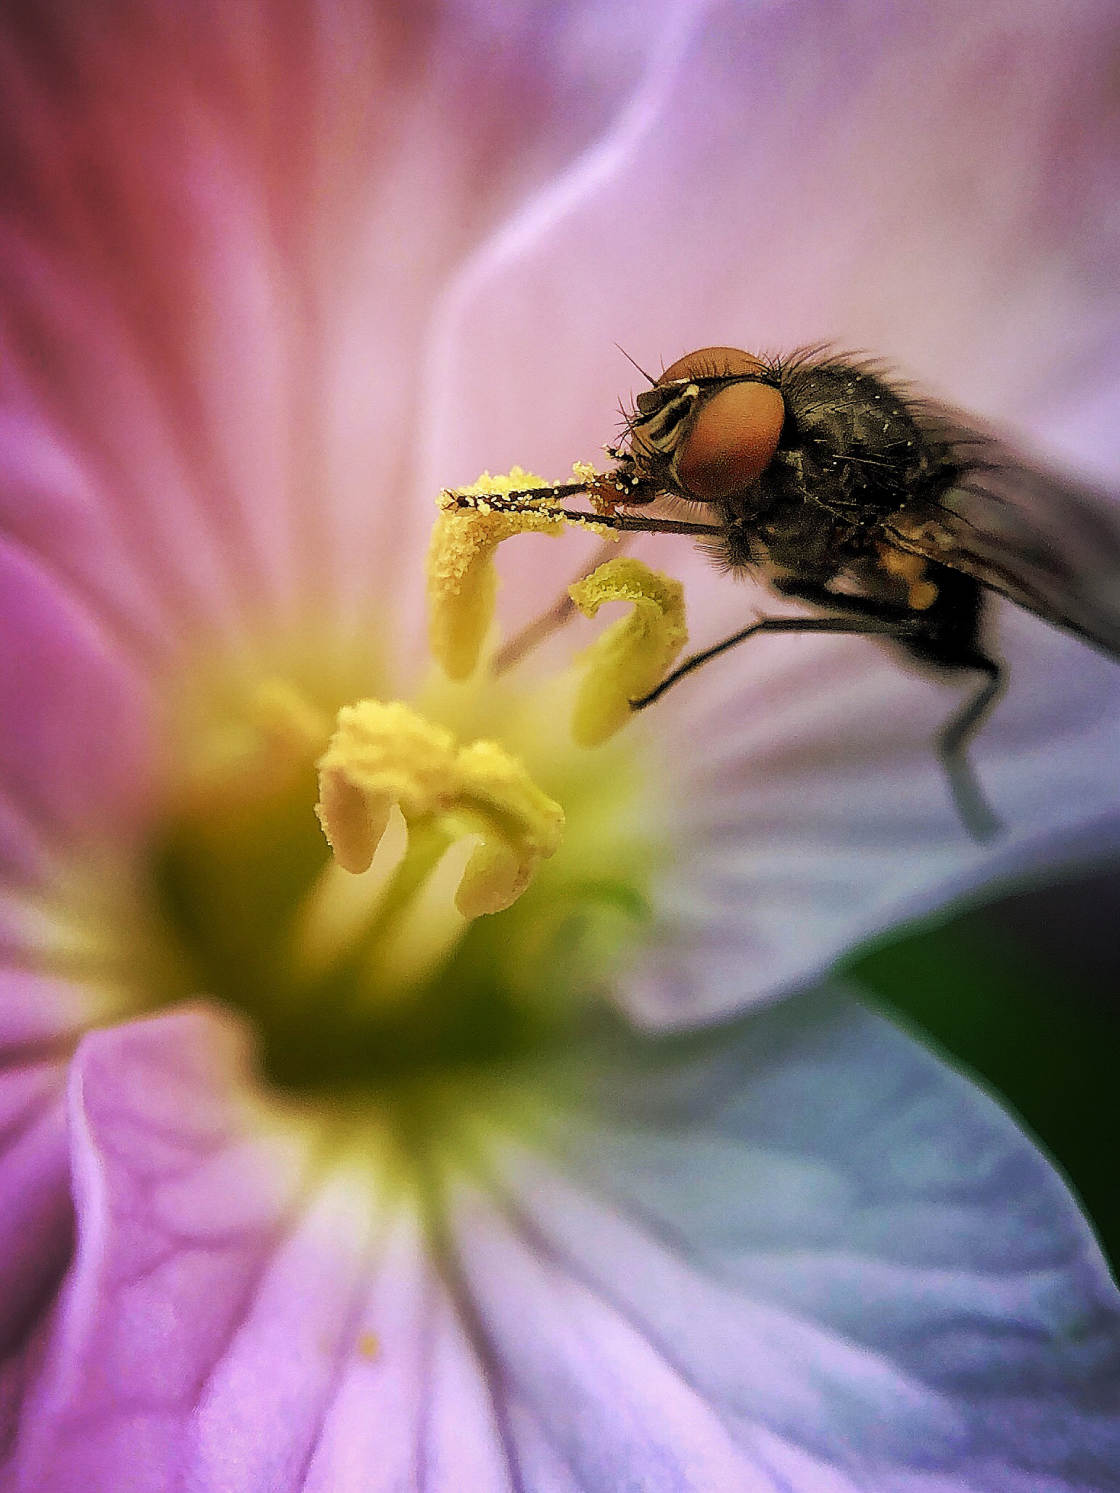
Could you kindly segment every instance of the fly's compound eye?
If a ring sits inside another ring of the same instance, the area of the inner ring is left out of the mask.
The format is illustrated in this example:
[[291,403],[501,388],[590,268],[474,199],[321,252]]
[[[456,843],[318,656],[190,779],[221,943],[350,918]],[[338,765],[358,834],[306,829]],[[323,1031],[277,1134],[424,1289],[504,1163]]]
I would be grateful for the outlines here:
[[785,417],[785,405],[780,391],[771,385],[753,381],[731,382],[710,395],[699,407],[686,436],[676,453],[674,467],[682,490],[699,501],[712,502],[725,499],[750,487],[771,463],[777,449]]
[[702,348],[684,355],[664,370],[658,381],[659,385],[676,382],[683,382],[704,378],[733,378],[762,374],[767,366],[757,357],[740,349],[718,346]]

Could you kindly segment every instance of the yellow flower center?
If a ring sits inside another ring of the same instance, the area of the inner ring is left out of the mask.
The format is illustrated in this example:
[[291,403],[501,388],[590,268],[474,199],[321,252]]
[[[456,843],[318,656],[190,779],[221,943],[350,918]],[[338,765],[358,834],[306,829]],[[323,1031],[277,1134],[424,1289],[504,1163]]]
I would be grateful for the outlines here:
[[269,667],[235,671],[210,662],[174,700],[179,718],[168,811],[149,851],[155,904],[128,917],[127,937],[146,922],[159,955],[161,1001],[199,992],[245,1011],[259,1034],[264,1065],[275,1083],[330,1094],[412,1082],[421,1074],[504,1061],[518,1051],[562,1039],[602,995],[647,917],[646,889],[662,843],[639,733],[617,733],[630,715],[629,699],[655,686],[685,641],[680,587],[629,557],[614,557],[572,588],[572,602],[589,619],[610,602],[630,608],[558,677],[541,677],[529,663],[494,672],[495,557],[499,544],[523,532],[558,534],[568,522],[545,502],[502,512],[502,494],[540,483],[516,470],[509,478],[481,480],[467,506],[445,507],[437,521],[428,563],[431,643],[441,672],[420,683],[411,702],[386,697],[380,669],[366,659],[344,663],[326,639],[273,649]]

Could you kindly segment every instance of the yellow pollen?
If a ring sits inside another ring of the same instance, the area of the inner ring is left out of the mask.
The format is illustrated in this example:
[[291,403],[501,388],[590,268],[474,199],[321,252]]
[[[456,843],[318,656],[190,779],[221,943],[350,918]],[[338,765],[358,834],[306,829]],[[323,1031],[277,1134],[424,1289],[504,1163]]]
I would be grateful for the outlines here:
[[623,726],[631,716],[630,701],[649,692],[660,682],[687,641],[683,585],[632,557],[622,556],[608,561],[568,590],[573,601],[585,616],[594,617],[602,605],[620,600],[631,603],[633,611],[610,626],[580,657],[585,670],[575,708],[572,736],[582,746],[598,746]]
[[451,733],[399,702],[365,700],[341,709],[330,744],[318,763],[320,792],[316,811],[337,862],[356,875],[368,868],[396,803],[408,826],[410,845],[425,844],[433,867],[448,844],[471,834],[482,838],[463,871],[455,898],[456,907],[467,919],[506,909],[524,892],[541,860],[551,856],[560,844],[564,821],[563,809],[535,785],[521,762],[496,743],[482,740],[460,747]]

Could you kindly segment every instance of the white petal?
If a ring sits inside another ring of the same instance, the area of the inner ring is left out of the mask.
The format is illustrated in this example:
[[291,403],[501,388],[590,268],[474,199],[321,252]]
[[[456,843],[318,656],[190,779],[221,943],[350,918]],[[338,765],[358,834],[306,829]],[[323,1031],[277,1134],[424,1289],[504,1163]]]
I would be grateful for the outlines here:
[[506,1394],[519,1411],[518,1437],[532,1469],[547,1452],[568,1466],[572,1488],[856,1490],[976,1489],[991,1493],[1111,1488],[1120,1457],[1120,1309],[1097,1249],[1063,1186],[1011,1122],[984,1096],[886,1023],[837,994],[797,999],[720,1034],[655,1047],[623,1037],[614,1052],[555,1067],[542,1090],[517,1087],[503,1140],[488,1123],[469,1126],[448,1145],[455,1251]]

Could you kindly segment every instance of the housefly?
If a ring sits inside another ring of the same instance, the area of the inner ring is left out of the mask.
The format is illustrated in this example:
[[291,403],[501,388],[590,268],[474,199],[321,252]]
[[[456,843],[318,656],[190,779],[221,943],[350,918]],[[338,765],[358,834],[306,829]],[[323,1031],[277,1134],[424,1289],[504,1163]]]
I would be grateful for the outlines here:
[[708,347],[679,358],[637,397],[618,446],[607,449],[616,466],[588,482],[547,489],[558,496],[585,490],[602,521],[619,529],[692,533],[720,567],[736,575],[755,574],[781,596],[809,604],[817,615],[758,618],[717,644],[690,657],[633,707],[645,708],[695,669],[759,632],[819,632],[880,635],[920,668],[938,675],[978,675],[978,686],[943,727],[936,742],[962,819],[973,834],[983,838],[998,826],[970,774],[964,750],[1000,696],[1006,671],[982,636],[986,591],[993,591],[1120,659],[1120,533],[1097,494],[1074,481],[1042,472],[955,411],[914,397],[870,363],[814,348],[771,360],[727,347]]

